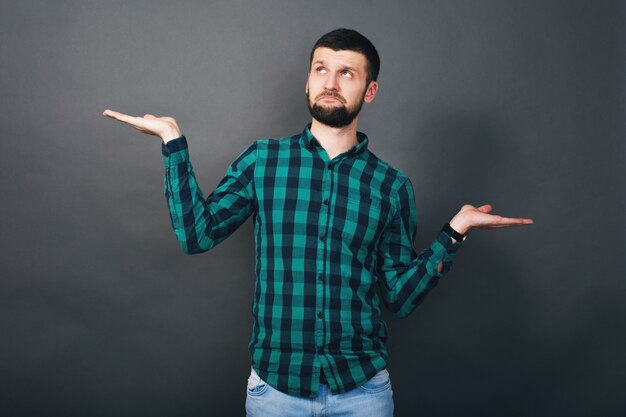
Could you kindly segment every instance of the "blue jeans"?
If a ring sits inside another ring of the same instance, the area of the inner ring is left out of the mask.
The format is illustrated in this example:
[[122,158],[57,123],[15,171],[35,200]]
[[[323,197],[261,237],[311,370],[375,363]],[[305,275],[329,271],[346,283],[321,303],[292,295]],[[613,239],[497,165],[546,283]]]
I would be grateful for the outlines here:
[[317,398],[313,399],[289,395],[279,391],[272,387],[260,378],[252,368],[247,385],[246,412],[247,417],[331,417],[335,416],[348,417],[393,417],[393,393],[388,370],[384,369],[362,385],[350,391],[332,396],[328,385],[320,383]]

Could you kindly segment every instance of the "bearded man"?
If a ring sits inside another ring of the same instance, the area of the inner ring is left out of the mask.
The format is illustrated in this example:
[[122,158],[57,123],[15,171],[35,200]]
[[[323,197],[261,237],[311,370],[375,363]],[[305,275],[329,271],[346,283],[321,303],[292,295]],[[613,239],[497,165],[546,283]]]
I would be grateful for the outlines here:
[[379,56],[371,42],[355,30],[337,29],[322,36],[312,48],[305,91],[312,120],[300,133],[282,138],[255,140],[236,158],[217,187],[206,199],[197,183],[189,159],[188,144],[175,119],[150,115],[135,117],[106,109],[103,114],[128,124],[145,133],[160,137],[165,171],[165,194],[174,231],[185,254],[206,252],[228,237],[252,215],[254,223],[256,262],[252,336],[248,346],[251,357],[251,370],[247,386],[246,411],[248,416],[374,416],[393,416],[393,396],[388,368],[387,325],[381,318],[382,304],[397,317],[407,317],[450,268],[453,260],[471,228],[496,228],[533,223],[532,219],[509,218],[491,214],[491,205],[466,205],[440,230],[430,245],[418,253],[412,248],[417,230],[413,186],[406,175],[368,150],[368,137],[357,129],[361,106],[374,100],[378,90]]

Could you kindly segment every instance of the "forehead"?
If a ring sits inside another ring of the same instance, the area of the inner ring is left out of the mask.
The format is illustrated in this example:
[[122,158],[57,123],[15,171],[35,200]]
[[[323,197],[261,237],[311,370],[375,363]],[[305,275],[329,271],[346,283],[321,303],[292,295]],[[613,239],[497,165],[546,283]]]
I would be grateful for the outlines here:
[[336,51],[326,47],[320,47],[315,49],[312,60],[312,64],[321,61],[326,65],[335,66],[348,66],[365,72],[367,61],[365,55],[359,52],[347,50],[342,50]]

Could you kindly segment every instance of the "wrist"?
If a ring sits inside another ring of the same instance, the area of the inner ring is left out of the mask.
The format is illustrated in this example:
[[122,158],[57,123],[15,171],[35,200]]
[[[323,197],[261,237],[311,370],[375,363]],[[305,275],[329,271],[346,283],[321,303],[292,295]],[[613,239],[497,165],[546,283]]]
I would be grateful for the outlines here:
[[457,232],[464,235],[467,235],[467,233],[471,228],[471,227],[462,217],[456,216],[449,222],[449,223],[452,228]]
[[452,242],[452,244],[456,244],[458,242],[462,242],[468,237],[464,234],[461,234],[455,230],[450,226],[450,223],[447,223],[443,225],[443,232],[449,236]]
[[161,135],[161,138],[164,144],[174,139],[176,139],[180,137],[181,135],[180,131],[176,130],[173,130],[169,131],[165,134]]

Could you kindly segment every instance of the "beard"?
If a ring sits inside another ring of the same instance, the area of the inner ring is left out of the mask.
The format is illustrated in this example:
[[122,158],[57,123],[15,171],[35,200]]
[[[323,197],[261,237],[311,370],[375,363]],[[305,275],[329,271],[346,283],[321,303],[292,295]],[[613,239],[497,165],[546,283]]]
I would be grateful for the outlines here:
[[[314,119],[323,124],[335,128],[340,128],[349,125],[356,117],[359,113],[362,107],[364,101],[363,100],[366,91],[364,91],[362,97],[355,106],[351,108],[346,107],[346,105],[324,107],[316,102],[313,105],[307,92],[307,103],[310,114]],[[318,98],[325,96],[334,96],[343,102],[346,102],[342,97],[332,93],[325,93],[317,97]]]

